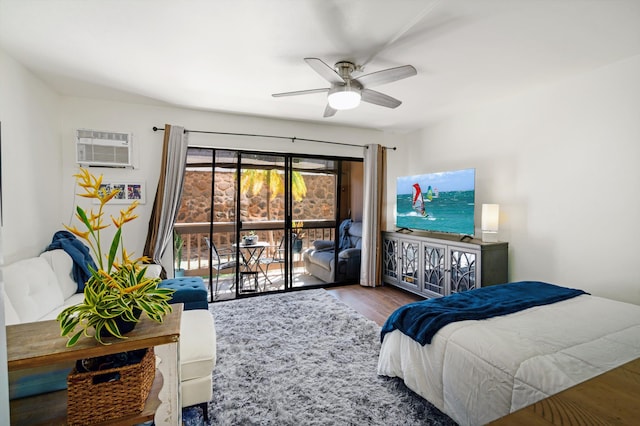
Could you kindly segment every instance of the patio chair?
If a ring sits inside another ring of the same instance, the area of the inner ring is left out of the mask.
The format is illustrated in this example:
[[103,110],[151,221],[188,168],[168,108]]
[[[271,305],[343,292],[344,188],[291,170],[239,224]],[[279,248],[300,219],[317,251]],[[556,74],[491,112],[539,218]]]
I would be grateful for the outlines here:
[[[261,265],[265,265],[265,269],[261,269],[266,279],[265,286],[267,281],[272,284],[272,282],[268,276],[269,266],[275,263],[280,265],[281,275],[283,275],[283,265],[285,262],[285,239],[284,235],[281,239],[279,244],[272,257],[263,257],[259,260]],[[291,247],[293,247],[296,240],[297,240],[297,235],[292,233],[291,238]]]
[[[216,273],[215,292],[212,290],[210,281],[210,290],[214,299],[217,298],[219,289],[219,277],[222,270],[230,269],[234,270],[237,268],[238,264],[235,251],[230,249],[222,250],[218,250],[213,242],[208,237],[204,237],[206,243],[211,253],[211,267]],[[235,285],[235,278],[234,280],[231,289],[233,289]]]

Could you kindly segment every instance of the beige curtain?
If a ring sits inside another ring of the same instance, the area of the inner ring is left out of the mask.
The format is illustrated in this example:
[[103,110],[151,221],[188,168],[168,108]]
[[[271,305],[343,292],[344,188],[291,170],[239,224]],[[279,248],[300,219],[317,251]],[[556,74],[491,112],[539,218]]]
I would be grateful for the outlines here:
[[383,214],[382,207],[383,203],[384,177],[385,151],[382,146],[375,144],[365,146],[364,155],[364,189],[363,212],[363,229],[361,259],[361,270],[360,285],[374,287],[381,285],[381,263],[380,254]]
[[[144,254],[157,264],[161,265],[161,259],[168,245],[173,248],[173,227],[180,203],[182,192],[188,144],[188,139],[183,127],[166,124],[164,132],[163,148],[159,179],[151,217],[149,223],[147,238],[145,245]],[[161,277],[166,279],[166,272],[163,267]]]

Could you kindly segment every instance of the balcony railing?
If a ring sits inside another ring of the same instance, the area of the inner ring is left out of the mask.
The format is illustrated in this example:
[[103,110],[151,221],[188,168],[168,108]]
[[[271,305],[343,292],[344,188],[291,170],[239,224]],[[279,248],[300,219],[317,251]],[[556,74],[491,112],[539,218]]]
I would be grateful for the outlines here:
[[[185,271],[185,275],[192,276],[209,276],[209,249],[204,238],[209,236],[210,228],[210,223],[176,223],[173,228],[182,236],[184,243],[181,262],[181,266]],[[262,221],[258,222],[243,222],[240,237],[252,231],[258,236],[259,240],[269,242],[270,246],[265,252],[264,256],[271,256],[278,246],[284,234],[284,221]],[[296,232],[303,234],[301,252],[308,248],[314,240],[334,240],[336,227],[335,221],[317,220],[307,220],[301,228],[296,228]],[[232,222],[213,222],[212,240],[218,249],[231,249],[236,239],[236,224]],[[294,253],[294,266],[300,266],[302,262],[302,257]]]

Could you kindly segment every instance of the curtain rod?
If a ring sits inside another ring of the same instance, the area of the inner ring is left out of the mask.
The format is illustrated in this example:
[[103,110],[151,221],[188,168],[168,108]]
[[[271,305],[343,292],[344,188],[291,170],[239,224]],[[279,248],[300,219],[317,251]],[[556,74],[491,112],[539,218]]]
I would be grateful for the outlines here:
[[[293,137],[289,137],[269,135],[255,134],[240,133],[224,132],[210,131],[190,130],[184,129],[185,134],[186,133],[217,134],[218,135],[245,136],[270,138],[291,140],[294,144],[296,140],[303,141],[336,145],[356,147],[363,147],[368,149],[368,147],[360,145],[338,142]],[[152,131],[164,131],[165,129],[154,126]],[[396,147],[387,147],[383,146],[384,149],[396,150]]]

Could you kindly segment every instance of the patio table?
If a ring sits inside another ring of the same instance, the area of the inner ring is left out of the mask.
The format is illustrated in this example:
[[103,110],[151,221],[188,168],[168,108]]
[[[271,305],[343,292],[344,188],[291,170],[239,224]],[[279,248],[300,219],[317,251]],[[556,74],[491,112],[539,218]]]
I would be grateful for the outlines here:
[[[260,266],[260,259],[266,248],[271,246],[266,242],[257,242],[253,244],[233,244],[233,247],[239,247],[241,256],[243,261],[242,264],[242,269],[240,272],[240,279],[241,281],[240,292],[253,292],[258,290],[258,274],[260,270],[264,273]],[[254,289],[245,289],[244,284],[247,277],[254,280]]]

